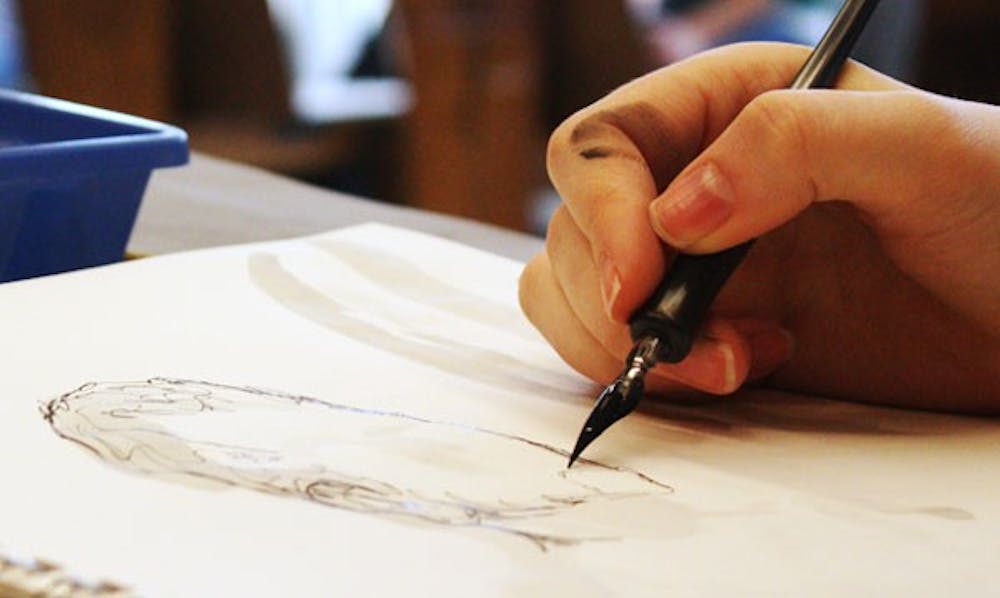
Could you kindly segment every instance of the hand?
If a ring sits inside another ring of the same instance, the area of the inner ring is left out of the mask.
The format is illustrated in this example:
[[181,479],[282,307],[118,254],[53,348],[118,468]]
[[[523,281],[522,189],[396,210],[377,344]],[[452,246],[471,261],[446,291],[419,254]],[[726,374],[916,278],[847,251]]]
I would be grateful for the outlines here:
[[551,220],[545,250],[529,263],[521,278],[520,297],[525,314],[572,367],[603,385],[617,376],[632,344],[625,322],[655,288],[674,249],[694,253],[715,252],[755,237],[761,237],[719,296],[691,355],[678,365],[660,364],[649,374],[647,389],[658,394],[687,387],[716,394],[731,393],[746,381],[809,394],[940,410],[1000,413],[1000,108],[945,98],[914,89],[857,64],[846,65],[836,90],[783,91],[807,56],[807,49],[779,44],[741,44],[705,53],[636,80],[568,119],[552,134],[548,156],[549,173],[564,201]]

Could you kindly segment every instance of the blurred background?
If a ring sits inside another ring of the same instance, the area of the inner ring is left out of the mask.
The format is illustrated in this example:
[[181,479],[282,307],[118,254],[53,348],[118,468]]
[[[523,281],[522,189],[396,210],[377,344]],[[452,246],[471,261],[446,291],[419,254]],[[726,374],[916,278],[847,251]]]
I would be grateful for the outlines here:
[[[544,146],[549,132],[566,116],[642,73],[718,44],[757,39],[815,43],[840,3],[832,0],[77,0],[0,0],[0,84],[166,121],[187,129],[193,150],[249,164],[323,186],[384,201],[460,215],[514,229],[541,233],[556,201],[544,174]],[[1000,98],[1000,3],[996,0],[883,0],[855,55],[864,62],[919,87],[959,97],[997,103]]]

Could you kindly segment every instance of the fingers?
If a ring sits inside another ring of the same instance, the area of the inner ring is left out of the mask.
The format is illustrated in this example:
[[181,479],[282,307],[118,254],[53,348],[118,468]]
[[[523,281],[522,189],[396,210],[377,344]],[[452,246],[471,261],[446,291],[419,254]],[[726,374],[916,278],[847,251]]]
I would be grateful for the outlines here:
[[[650,227],[646,210],[649,203],[658,193],[652,172],[635,143],[622,129],[622,123],[615,120],[614,113],[598,113],[593,117],[587,117],[578,122],[571,120],[557,129],[550,141],[547,161],[550,176],[576,224],[588,240],[589,256],[598,267],[600,299],[609,318],[624,323],[633,309],[652,288],[663,269],[661,242]],[[648,107],[633,108],[632,117],[639,113],[650,114],[649,119],[656,120]]]
[[562,289],[553,274],[548,255],[544,251],[535,256],[527,265],[520,278],[519,285],[519,299],[523,312],[567,364],[585,376],[602,384],[606,384],[616,376],[621,366],[620,358],[611,355],[574,314]]
[[749,346],[732,322],[711,319],[703,325],[703,333],[695,342],[687,358],[677,364],[659,363],[651,370],[650,387],[653,392],[657,392],[657,383],[662,380],[676,380],[691,388],[715,394],[728,394],[734,392],[744,382],[749,371],[751,358]]
[[[608,373],[608,377],[597,378],[606,385],[620,370],[634,343],[627,327],[610,319],[604,309],[596,290],[599,285],[599,272],[591,257],[586,238],[565,209],[560,207],[550,222],[545,261],[535,265],[546,270],[542,284],[549,285],[548,294],[558,297],[544,311],[536,310],[529,316],[541,330],[552,328],[548,335],[562,342],[571,342],[567,335],[568,329],[580,347],[563,350],[573,355],[566,360],[583,373],[599,371]],[[656,368],[650,378],[650,389],[663,391],[678,387],[678,381],[691,388],[719,394],[731,393],[744,381],[750,368],[749,348],[740,329],[724,321],[710,321],[705,328],[705,335],[697,340],[688,358],[676,365],[665,364]],[[583,363],[587,356],[579,354],[579,348],[594,343],[600,346],[599,357],[594,357],[595,364]],[[605,365],[607,355],[612,359],[611,368]],[[580,324],[584,329],[572,331]]]
[[[742,44],[709,52],[642,77],[571,117],[556,130],[550,141],[547,160],[550,177],[583,235],[589,240],[592,259],[599,266],[601,295],[610,318],[621,323],[648,297],[662,276],[665,261],[660,249],[661,242],[650,224],[648,205],[704,146],[716,138],[752,99],[765,91],[787,86],[808,53],[804,48],[778,44]],[[853,65],[845,71],[842,84],[857,89],[889,89],[900,85],[861,66]]]
[[917,125],[915,116],[901,110],[914,93],[866,93],[835,91],[781,91],[772,91],[755,98],[720,137],[701,153],[650,207],[650,218],[659,234],[677,248],[695,252],[714,252],[760,235],[791,219],[813,202],[843,198],[858,203],[868,211],[879,212],[883,203],[911,186],[911,181],[921,179],[915,169],[926,166],[924,155],[914,156],[910,131]]
[[973,312],[990,301],[990,286],[981,275],[983,258],[996,261],[1000,252],[986,252],[973,259],[959,248],[998,246],[997,228],[1000,218],[994,191],[1000,187],[1000,140],[987,132],[1000,130],[1000,110],[903,89],[894,91],[862,92],[833,90],[768,92],[751,101],[729,127],[682,172],[650,206],[649,217],[658,235],[672,246],[697,254],[718,251],[777,228],[817,201],[842,200],[853,204],[873,228],[891,258],[920,283]]
[[619,363],[632,348],[632,340],[627,327],[620,322],[613,321],[607,312],[600,291],[600,266],[596,265],[590,250],[589,242],[563,205],[557,209],[550,220],[545,250],[549,258],[548,263],[555,281],[562,292],[570,312],[602,346],[607,353],[615,357]]
[[756,381],[771,374],[790,360],[794,352],[795,344],[793,335],[773,321],[749,318],[731,320],[732,325],[741,335],[749,347],[751,358],[750,367],[746,377],[747,381]]
[[[551,220],[546,251],[538,256],[526,267],[520,282],[520,297],[523,311],[567,363],[583,374],[603,384],[609,383],[621,370],[633,343],[626,326],[610,319],[604,310],[597,292],[599,274],[590,252],[587,240],[565,209],[561,207]],[[688,358],[679,364],[660,364],[649,374],[647,387],[651,392],[662,393],[684,387],[720,394],[732,393],[752,373],[756,376],[770,373],[790,356],[788,337],[772,323],[749,320],[741,321],[711,320],[705,325],[705,335],[697,340]]]

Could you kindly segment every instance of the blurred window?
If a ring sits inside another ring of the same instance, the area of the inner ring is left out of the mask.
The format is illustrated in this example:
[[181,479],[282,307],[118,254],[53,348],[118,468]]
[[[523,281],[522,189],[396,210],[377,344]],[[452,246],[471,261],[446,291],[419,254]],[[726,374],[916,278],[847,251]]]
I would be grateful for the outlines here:
[[409,90],[401,80],[384,76],[357,77],[386,23],[392,3],[388,0],[268,0],[268,6],[284,45],[291,79],[291,105],[296,117],[303,122],[321,124],[336,120],[388,117],[400,114],[409,105]]

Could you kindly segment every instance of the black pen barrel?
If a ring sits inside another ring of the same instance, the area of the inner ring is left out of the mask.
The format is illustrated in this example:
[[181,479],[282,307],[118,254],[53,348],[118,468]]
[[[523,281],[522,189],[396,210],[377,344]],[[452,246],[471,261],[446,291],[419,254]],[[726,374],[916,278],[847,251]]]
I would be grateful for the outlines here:
[[842,7],[790,85],[789,89],[829,88],[833,87],[844,63],[845,63],[857,41],[880,0],[847,0]]
[[653,294],[630,321],[630,330],[633,338],[638,340],[644,336],[655,336],[661,340],[656,358],[659,362],[678,363],[689,353],[710,305],[728,278],[741,262],[753,243],[752,240],[720,252],[706,255],[678,254],[671,263],[663,280]]
[[[673,259],[662,282],[629,322],[631,335],[636,341],[648,335],[661,339],[655,360],[671,363],[682,361],[689,353],[710,306],[726,281],[742,261],[754,241],[751,240],[717,253],[704,255],[680,254]],[[789,87],[795,89],[830,87],[834,85],[838,75],[879,0],[846,0],[826,32]]]

